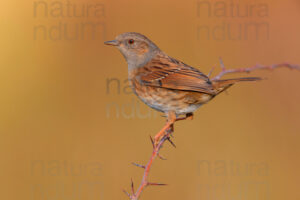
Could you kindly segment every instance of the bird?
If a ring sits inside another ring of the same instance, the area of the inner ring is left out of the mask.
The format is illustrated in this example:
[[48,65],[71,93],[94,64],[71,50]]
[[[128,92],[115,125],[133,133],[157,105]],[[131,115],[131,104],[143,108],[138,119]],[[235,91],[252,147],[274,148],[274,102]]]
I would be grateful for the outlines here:
[[175,121],[193,118],[193,113],[201,106],[205,104],[237,82],[246,81],[259,81],[260,77],[247,77],[230,79],[216,80],[210,80],[210,78],[197,69],[186,64],[168,55],[164,52],[153,42],[145,36],[139,33],[133,32],[126,32],[119,35],[113,40],[104,42],[105,45],[109,45],[117,47],[127,62],[128,66],[128,79],[131,87],[135,95],[147,105],[152,108],[163,113],[167,120],[166,125],[155,135],[155,144],[158,143],[168,129],[172,128]]

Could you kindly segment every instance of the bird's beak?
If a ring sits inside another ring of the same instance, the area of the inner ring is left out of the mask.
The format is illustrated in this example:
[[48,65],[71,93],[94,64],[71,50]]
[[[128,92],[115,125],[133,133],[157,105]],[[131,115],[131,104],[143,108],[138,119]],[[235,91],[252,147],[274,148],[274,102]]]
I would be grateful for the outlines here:
[[107,41],[103,43],[106,45],[118,46],[119,45],[119,41],[115,40],[110,40],[112,41]]

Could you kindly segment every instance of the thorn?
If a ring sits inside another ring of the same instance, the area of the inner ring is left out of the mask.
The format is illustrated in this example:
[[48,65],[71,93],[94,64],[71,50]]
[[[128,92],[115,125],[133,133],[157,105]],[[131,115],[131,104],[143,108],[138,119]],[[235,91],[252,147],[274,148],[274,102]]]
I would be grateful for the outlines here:
[[148,182],[147,185],[158,186],[166,186],[167,184],[156,183],[152,183]]
[[158,153],[157,152],[157,156],[162,160],[168,160],[162,156]]
[[144,165],[140,165],[136,163],[132,162],[132,164],[138,167],[144,168],[145,170],[145,166]]
[[131,184],[132,194],[136,193],[134,191],[134,184],[132,178],[131,179]]
[[209,72],[207,76],[210,77],[215,67],[212,67],[212,68]]
[[219,57],[220,65],[223,71],[224,69],[225,71],[225,67],[223,61],[221,57]]
[[175,149],[176,147],[176,146],[173,142],[170,137],[167,137],[167,139],[171,144]]
[[153,148],[155,148],[154,141],[152,137],[151,136],[150,134],[150,138]]
[[124,188],[123,191],[130,199],[131,197],[131,196]]

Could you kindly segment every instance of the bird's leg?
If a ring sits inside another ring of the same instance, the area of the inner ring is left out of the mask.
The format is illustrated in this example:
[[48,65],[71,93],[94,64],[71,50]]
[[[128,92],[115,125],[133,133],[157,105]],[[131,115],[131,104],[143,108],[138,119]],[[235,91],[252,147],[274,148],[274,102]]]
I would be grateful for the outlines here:
[[167,115],[167,121],[164,127],[155,135],[154,140],[156,146],[165,134],[167,131],[171,131],[172,133],[173,129],[173,125],[176,120],[176,116],[175,112],[169,112]]

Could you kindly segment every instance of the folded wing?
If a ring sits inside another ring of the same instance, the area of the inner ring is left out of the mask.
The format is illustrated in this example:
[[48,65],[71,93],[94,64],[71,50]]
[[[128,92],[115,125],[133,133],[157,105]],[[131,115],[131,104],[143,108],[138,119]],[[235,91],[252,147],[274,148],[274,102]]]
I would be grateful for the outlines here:
[[196,69],[172,58],[166,56],[162,57],[157,56],[159,57],[153,59],[143,67],[139,71],[139,78],[142,84],[146,85],[177,90],[182,90],[199,92],[214,95],[215,93],[213,86],[208,77]]

